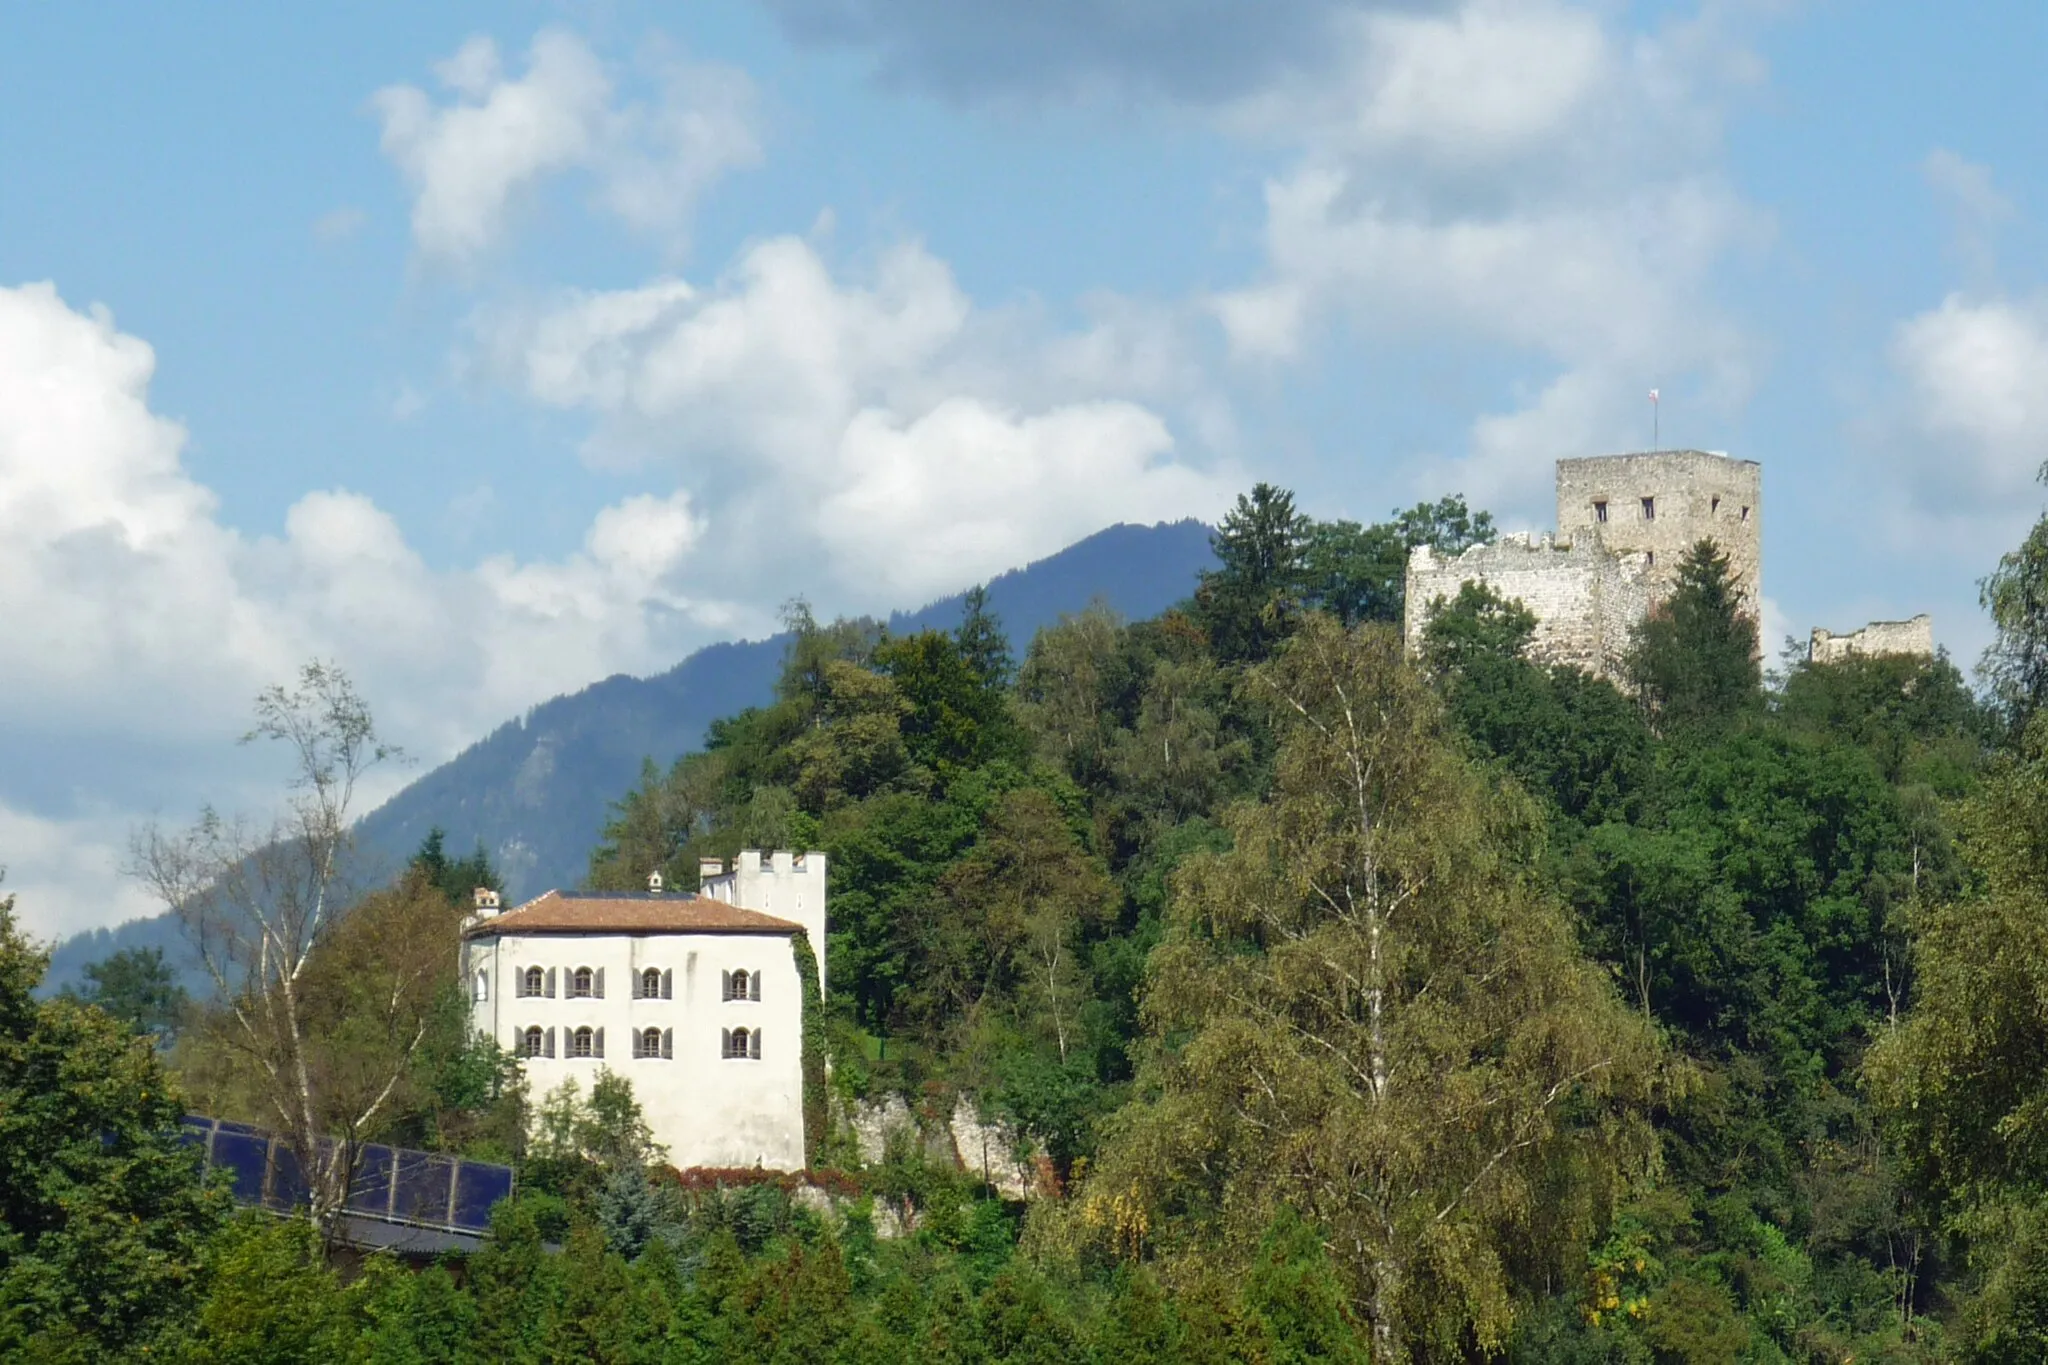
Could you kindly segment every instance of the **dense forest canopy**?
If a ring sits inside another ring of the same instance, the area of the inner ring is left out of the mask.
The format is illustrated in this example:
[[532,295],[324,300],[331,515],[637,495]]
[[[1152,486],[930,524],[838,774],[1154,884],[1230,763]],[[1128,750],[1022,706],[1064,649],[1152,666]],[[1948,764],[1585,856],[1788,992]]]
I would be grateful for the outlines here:
[[[830,854],[829,999],[806,1010],[808,1180],[669,1170],[623,1080],[532,1096],[515,1062],[473,1036],[452,967],[403,1012],[365,1008],[452,959],[464,899],[493,872],[429,840],[399,882],[366,895],[311,943],[299,989],[321,1114],[353,1122],[369,1079],[389,1087],[358,1134],[516,1162],[521,1184],[484,1249],[447,1267],[331,1263],[318,1221],[230,1217],[165,1134],[181,1103],[260,1122],[274,1086],[233,1012],[263,995],[179,1003],[148,960],[108,961],[81,995],[36,1003],[37,960],[0,909],[0,1353],[50,1360],[1025,1361],[2015,1362],[2048,1359],[2048,721],[2039,714],[2048,637],[2048,519],[1986,579],[1997,636],[1980,699],[1946,657],[1787,661],[1768,674],[1724,556],[1706,541],[1687,554],[1670,597],[1637,631],[1621,685],[1530,661],[1531,612],[1477,585],[1434,604],[1419,657],[1405,659],[1396,629],[1408,550],[1484,542],[1492,521],[1454,497],[1369,525],[1317,521],[1262,484],[1225,518],[1199,592],[1176,610],[1135,623],[1096,608],[1015,642],[976,593],[954,629],[899,634],[790,607],[791,644],[773,703],[720,720],[707,745],[621,794],[589,869],[591,886],[694,885],[698,859],[775,846]],[[892,1095],[931,1115],[965,1095],[1042,1163],[1042,1195],[1020,1204],[905,1141],[863,1164],[847,1118]]]

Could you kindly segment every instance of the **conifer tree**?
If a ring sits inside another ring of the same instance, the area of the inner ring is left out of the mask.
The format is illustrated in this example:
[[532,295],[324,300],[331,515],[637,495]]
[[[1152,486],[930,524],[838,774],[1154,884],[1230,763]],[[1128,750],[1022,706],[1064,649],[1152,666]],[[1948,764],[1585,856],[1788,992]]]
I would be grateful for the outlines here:
[[1711,541],[1702,539],[1683,555],[1671,594],[1637,627],[1624,670],[1660,731],[1720,726],[1762,703],[1756,623],[1740,596],[1727,556]]
[[1303,563],[1311,522],[1296,510],[1292,493],[1260,482],[1225,515],[1213,541],[1219,567],[1203,574],[1196,598],[1197,615],[1222,659],[1254,662],[1267,656],[1288,633],[1299,611],[1303,585]]

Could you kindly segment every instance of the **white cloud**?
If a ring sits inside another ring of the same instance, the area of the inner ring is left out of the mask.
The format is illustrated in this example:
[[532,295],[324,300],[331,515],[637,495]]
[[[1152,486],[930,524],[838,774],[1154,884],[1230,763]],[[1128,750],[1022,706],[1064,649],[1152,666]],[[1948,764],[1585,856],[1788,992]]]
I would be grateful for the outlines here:
[[724,279],[703,287],[670,278],[629,290],[571,295],[539,313],[486,315],[478,332],[488,364],[538,402],[590,412],[597,420],[586,455],[608,466],[660,463],[704,496],[719,548],[702,570],[725,594],[758,601],[806,590],[828,609],[873,610],[952,590],[1058,548],[1108,522],[1211,514],[1223,504],[1227,481],[1186,461],[1164,419],[1127,395],[1173,391],[1185,375],[1172,343],[1140,317],[1107,315],[1082,333],[1046,335],[1027,319],[977,312],[943,263],[915,243],[886,252],[863,280],[840,281],[810,242],[779,237],[751,247]]
[[161,911],[139,885],[115,874],[126,858],[130,818],[110,811],[64,820],[47,819],[0,801],[0,898],[16,897],[15,912],[24,931],[37,938],[51,941],[85,929],[108,926]]
[[1361,12],[1340,26],[1342,55],[1321,79],[1280,82],[1233,105],[1224,123],[1242,135],[1296,146],[1295,165],[1267,182],[1263,276],[1210,301],[1237,356],[1267,363],[1294,359],[1334,320],[1381,341],[1449,340],[1520,369],[1518,408],[1476,418],[1465,449],[1423,461],[1417,488],[1438,489],[1446,470],[1477,497],[1534,505],[1552,458],[1642,445],[1643,392],[1653,386],[1686,391],[1696,411],[1727,414],[1747,396],[1756,345],[1715,305],[1714,273],[1735,251],[1768,237],[1768,219],[1740,199],[1719,170],[1718,113],[1723,89],[1755,79],[1754,62],[1706,22],[1631,35],[1597,10],[1560,3],[1469,2],[1443,13]]
[[657,91],[651,100],[618,100],[614,72],[576,35],[549,29],[534,37],[523,76],[507,75],[492,39],[475,36],[434,70],[452,99],[440,105],[419,86],[395,85],[376,92],[371,104],[382,120],[382,148],[415,189],[411,228],[421,254],[463,264],[497,243],[516,202],[549,176],[580,168],[595,175],[598,200],[636,231],[679,237],[702,191],[728,170],[753,164],[760,156],[751,81],[730,67],[685,62],[663,53],[647,59]]
[[839,564],[872,566],[872,592],[899,603],[931,596],[1037,558],[1119,519],[1142,523],[1216,511],[1222,490],[1212,478],[1171,460],[1173,441],[1161,419],[1133,403],[1076,403],[1025,416],[958,396],[946,399],[911,422],[872,408],[857,415],[839,442],[840,482],[815,509],[817,532]]
[[2039,497],[2030,487],[2048,454],[2048,297],[2026,301],[1998,298],[1975,300],[1952,294],[1938,306],[1901,324],[1892,342],[1891,359],[1905,386],[1904,428],[1887,443],[1891,457],[1904,467],[1896,488],[1910,501],[1900,512],[1924,531],[1926,519],[2029,516]]
[[[358,492],[313,490],[290,507],[279,534],[250,537],[220,523],[213,495],[183,468],[184,430],[150,411],[151,348],[119,330],[105,310],[74,311],[49,284],[0,289],[0,577],[0,618],[8,621],[9,647],[0,653],[0,749],[15,754],[126,746],[186,775],[175,798],[184,807],[212,797],[232,806],[239,791],[205,791],[193,772],[230,782],[217,763],[245,722],[249,698],[311,656],[334,658],[350,669],[394,736],[425,758],[437,758],[523,707],[615,671],[650,671],[712,634],[769,622],[690,586],[703,524],[687,494],[632,496],[596,516],[580,551],[543,563],[496,555],[468,569],[430,569],[389,514]],[[92,873],[90,893],[74,885],[63,904],[134,910],[103,852],[124,811],[98,811],[82,824],[63,780],[13,763],[0,772],[0,863],[15,867],[9,883],[25,891]]]

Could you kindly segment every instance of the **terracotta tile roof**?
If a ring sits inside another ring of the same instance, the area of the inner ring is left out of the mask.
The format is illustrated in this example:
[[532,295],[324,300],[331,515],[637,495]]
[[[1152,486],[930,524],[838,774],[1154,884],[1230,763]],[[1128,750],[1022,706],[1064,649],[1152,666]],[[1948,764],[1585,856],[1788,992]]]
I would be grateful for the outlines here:
[[802,929],[797,923],[701,896],[592,893],[568,893],[552,890],[514,909],[470,927],[464,932],[471,937],[537,933],[626,934],[734,933],[753,934],[790,934]]

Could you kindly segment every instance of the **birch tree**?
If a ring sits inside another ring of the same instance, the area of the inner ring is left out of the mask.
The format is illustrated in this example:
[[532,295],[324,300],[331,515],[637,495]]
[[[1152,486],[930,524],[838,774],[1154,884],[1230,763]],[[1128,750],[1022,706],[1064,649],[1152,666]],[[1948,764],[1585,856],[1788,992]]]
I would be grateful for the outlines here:
[[1347,631],[1314,615],[1275,659],[1253,672],[1247,687],[1269,706],[1280,747],[1270,796],[1230,813],[1231,852],[1194,858],[1177,881],[1165,940],[1151,958],[1143,1014],[1154,1055],[1137,1087],[1145,1098],[1117,1117],[1078,1208],[1083,1232],[1121,1253],[1201,1270],[1243,1268],[1284,1207],[1306,1216],[1343,1274],[1376,1363],[1501,1350],[1522,1293],[1566,1289],[1583,1270],[1585,1244],[1655,1151],[1645,1111],[1657,1053],[1649,1025],[1622,1006],[1604,973],[1579,953],[1568,916],[1533,880],[1541,824],[1521,796],[1489,785],[1447,742],[1437,705],[1384,627]]
[[[280,811],[268,824],[224,816],[209,807],[186,831],[147,827],[133,841],[135,874],[177,914],[215,988],[219,1013],[214,1036],[242,1056],[257,1079],[256,1105],[286,1138],[306,1180],[314,1217],[324,1224],[345,1201],[359,1137],[388,1110],[424,1034],[433,996],[455,967],[416,953],[396,953],[388,970],[352,974],[346,1010],[335,1010],[333,984],[320,982],[316,964],[354,902],[349,878],[356,797],[368,772],[401,755],[379,736],[370,710],[340,667],[315,661],[304,666],[293,684],[268,687],[255,700],[255,724],[241,742],[277,744],[290,757],[291,773]],[[363,1048],[364,1030],[386,1039],[382,1048]],[[387,915],[394,928],[413,923],[414,916]]]

